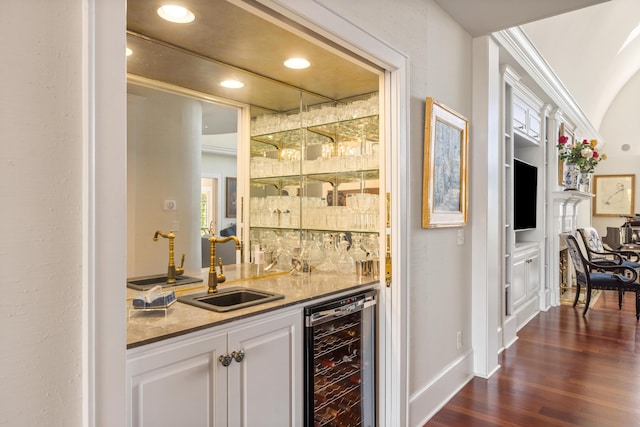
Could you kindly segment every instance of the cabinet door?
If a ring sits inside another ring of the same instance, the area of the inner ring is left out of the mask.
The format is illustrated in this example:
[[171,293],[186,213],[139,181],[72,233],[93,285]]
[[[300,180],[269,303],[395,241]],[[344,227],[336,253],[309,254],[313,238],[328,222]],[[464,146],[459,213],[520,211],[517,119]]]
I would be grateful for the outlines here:
[[248,427],[293,427],[302,425],[303,398],[302,357],[303,346],[302,335],[302,312],[295,312],[235,330],[229,332],[229,352],[244,350],[244,359],[240,362],[234,361],[229,367],[229,426]]
[[531,252],[527,257],[528,266],[527,267],[527,297],[529,298],[535,296],[539,290],[540,282],[540,254],[539,250],[534,251],[536,252]]
[[526,254],[521,254],[516,256],[515,255],[512,270],[512,282],[511,286],[512,292],[512,299],[513,309],[516,310],[521,303],[526,299],[526,292],[527,270],[528,266]]
[[226,351],[226,335],[219,335],[189,343],[169,345],[142,356],[129,359],[127,363],[128,387],[128,425],[132,427],[227,426],[227,370],[218,361],[218,357]]
[[528,124],[527,115],[527,104],[521,99],[517,96],[514,96],[513,101],[512,109],[513,123],[513,129],[520,132],[525,133],[527,132],[527,122]]
[[540,113],[532,109],[528,109],[528,124],[527,129],[528,135],[537,140],[539,139],[540,135],[541,121],[540,117]]

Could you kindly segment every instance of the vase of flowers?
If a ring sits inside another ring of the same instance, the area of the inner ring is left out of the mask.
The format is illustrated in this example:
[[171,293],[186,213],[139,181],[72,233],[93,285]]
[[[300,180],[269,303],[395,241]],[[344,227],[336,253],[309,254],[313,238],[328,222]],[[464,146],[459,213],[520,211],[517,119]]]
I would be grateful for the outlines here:
[[564,163],[563,176],[563,185],[565,190],[579,190],[580,173],[580,169],[576,163],[571,163],[568,162]]
[[606,159],[606,154],[600,155],[595,149],[598,143],[596,139],[589,141],[585,139],[580,143],[569,143],[568,136],[559,136],[557,147],[560,159],[564,162],[563,184],[566,190],[578,190],[580,182],[580,173],[587,174],[586,178],[590,181],[590,176],[594,171],[599,162]]
[[580,171],[580,175],[578,188],[580,191],[589,193],[591,188],[591,178],[592,174],[589,172]]

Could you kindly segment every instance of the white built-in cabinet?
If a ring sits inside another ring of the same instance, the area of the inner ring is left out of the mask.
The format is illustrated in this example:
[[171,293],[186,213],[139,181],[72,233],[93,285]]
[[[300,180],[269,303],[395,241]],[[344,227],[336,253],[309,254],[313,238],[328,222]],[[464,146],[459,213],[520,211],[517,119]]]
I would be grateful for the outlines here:
[[[517,338],[517,331],[539,311],[539,299],[540,289],[544,286],[540,279],[544,276],[544,253],[546,242],[546,137],[546,116],[548,109],[534,93],[522,83],[519,75],[510,66],[503,66],[502,71],[502,137],[501,158],[502,164],[501,177],[502,233],[501,240],[503,260],[501,271],[502,282],[501,329],[499,333],[503,348],[509,347]],[[536,214],[536,228],[515,231],[514,210],[514,159],[516,159],[537,167]]]
[[202,331],[136,349],[129,350],[127,360],[128,398],[128,427],[194,426],[256,426],[265,427],[298,426],[302,424],[303,393],[302,360],[302,314],[300,310],[292,310],[224,329],[213,328],[210,332]]
[[537,297],[540,286],[540,249],[536,243],[528,245],[519,245],[515,250],[513,258],[511,287],[512,289],[512,300],[513,310],[516,312],[526,303]]
[[523,94],[519,93],[521,88],[516,87],[513,94],[512,103],[513,127],[513,131],[524,136],[531,138],[533,142],[539,142],[541,131],[541,112],[537,102],[532,102]]

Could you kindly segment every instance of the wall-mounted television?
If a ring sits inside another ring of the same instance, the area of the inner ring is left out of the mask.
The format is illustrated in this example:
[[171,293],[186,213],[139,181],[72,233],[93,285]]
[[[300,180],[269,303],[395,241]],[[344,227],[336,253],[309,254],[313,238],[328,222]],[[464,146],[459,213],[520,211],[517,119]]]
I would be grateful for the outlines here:
[[514,181],[513,185],[514,217],[514,229],[519,230],[536,229],[537,205],[537,167],[517,159],[514,159]]

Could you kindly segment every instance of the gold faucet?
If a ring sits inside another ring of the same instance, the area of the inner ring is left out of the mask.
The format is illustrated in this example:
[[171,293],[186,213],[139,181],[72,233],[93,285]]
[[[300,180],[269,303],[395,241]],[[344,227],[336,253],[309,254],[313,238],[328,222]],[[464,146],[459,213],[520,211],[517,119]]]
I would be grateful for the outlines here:
[[180,268],[175,266],[174,255],[174,245],[175,235],[173,230],[170,230],[168,234],[166,234],[158,230],[154,233],[153,241],[156,242],[158,241],[158,236],[169,239],[169,260],[167,278],[167,284],[176,284],[176,276],[184,274],[184,261],[186,255],[182,254],[182,259]]
[[208,281],[208,293],[213,293],[217,292],[217,287],[218,283],[223,283],[226,279],[226,278],[223,272],[223,262],[221,257],[218,261],[220,268],[220,274],[217,273],[216,268],[216,243],[224,243],[233,240],[235,243],[235,249],[241,251],[241,258],[242,256],[242,251],[243,247],[238,238],[234,235],[222,238],[211,235],[208,240],[210,244],[210,265]]

